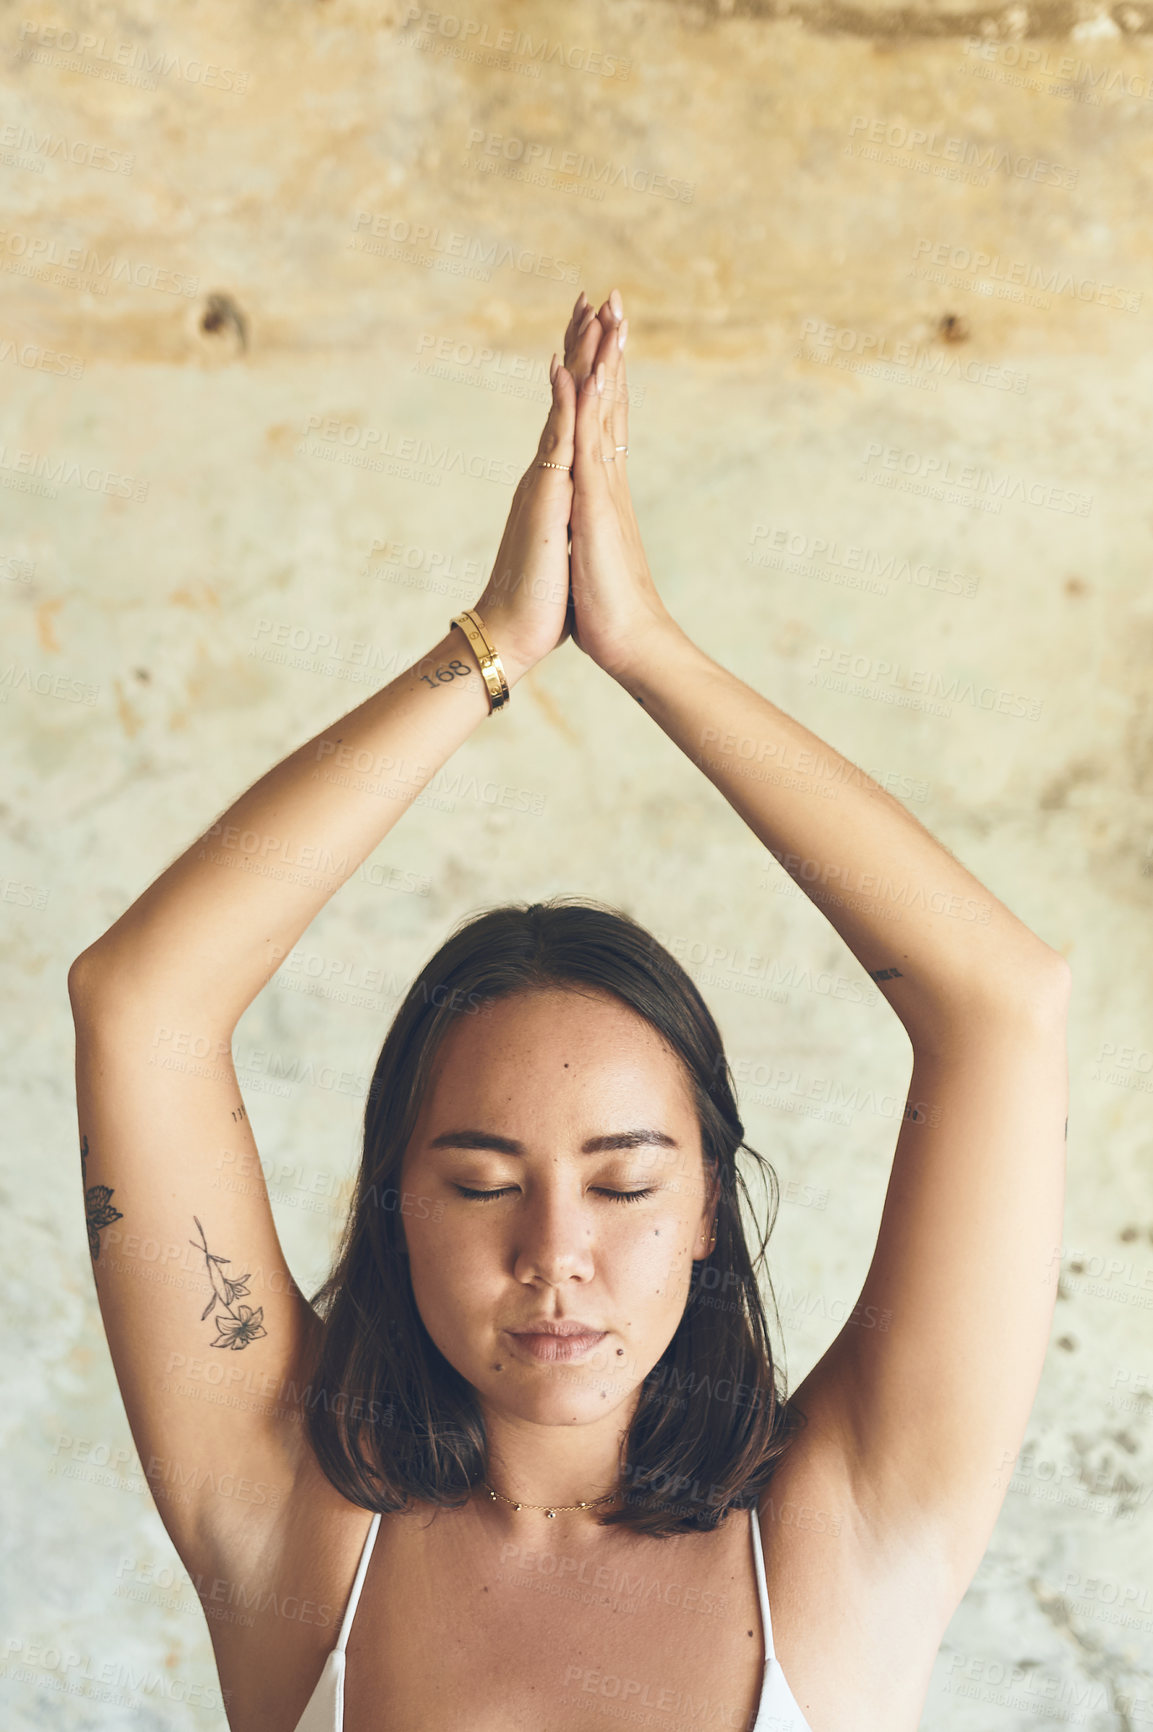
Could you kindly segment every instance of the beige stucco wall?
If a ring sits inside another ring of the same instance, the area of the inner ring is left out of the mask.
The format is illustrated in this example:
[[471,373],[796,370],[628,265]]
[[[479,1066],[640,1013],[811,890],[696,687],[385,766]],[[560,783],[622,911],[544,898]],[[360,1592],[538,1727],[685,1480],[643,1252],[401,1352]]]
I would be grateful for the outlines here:
[[[80,1207],[66,966],[255,776],[439,637],[450,613],[475,599],[544,411],[544,374],[577,289],[621,288],[631,314],[632,480],[655,574],[673,613],[707,650],[878,777],[1075,968],[1066,1254],[1054,1335],[1028,1438],[987,1556],[944,1642],[923,1724],[937,1732],[1041,1728],[1064,1701],[1091,1732],[1145,1724],[1125,1698],[1153,1699],[1153,1458],[1150,907],[1153,896],[1153,606],[1149,589],[1153,57],[1146,5],[990,12],[937,7],[526,5],[448,15],[346,1],[253,6],[26,6],[0,24],[5,73],[0,586],[3,594],[5,1093],[4,1576],[4,1726],[223,1728],[205,1622],[140,1477],[98,1318]],[[909,1063],[905,1036],[842,943],[704,779],[629,700],[569,645],[523,682],[508,717],[480,729],[375,857],[338,894],[240,1025],[236,1058],[291,1265],[306,1288],[322,1275],[355,1169],[360,1095],[401,985],[462,914],[500,899],[581,890],[626,906],[693,964],[732,1048],[750,1140],[775,1161],[785,1190],[771,1256],[794,1384],[821,1354],[856,1296],[871,1256]],[[357,466],[357,455],[416,451],[416,474]],[[1026,1669],[1007,1706],[995,1688],[1012,1666]]]

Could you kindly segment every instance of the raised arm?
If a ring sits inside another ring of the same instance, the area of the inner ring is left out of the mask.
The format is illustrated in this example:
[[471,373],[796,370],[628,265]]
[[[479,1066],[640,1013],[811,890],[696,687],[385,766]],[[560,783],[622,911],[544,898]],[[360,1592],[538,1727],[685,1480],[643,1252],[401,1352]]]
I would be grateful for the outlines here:
[[874,1253],[855,1316],[892,1318],[886,1330],[849,1323],[796,1393],[797,1405],[839,1442],[861,1508],[879,1530],[936,1529],[957,1600],[980,1559],[1000,1506],[1039,1381],[1054,1309],[1063,1205],[1066,1102],[1065,1022],[1070,976],[1063,957],[1024,925],[888,793],[816,735],[698,649],[664,609],[645,560],[619,447],[628,445],[624,360],[616,313],[606,302],[596,331],[569,352],[577,372],[593,367],[580,389],[574,467],[572,570],[576,642],[622,685],[710,780],[835,928],[890,1002],[913,1044],[913,1075]]
[[[407,671],[271,768],[186,850],[72,966],[68,979],[76,1030],[76,1085],[90,1249],[100,1308],[132,1432],[168,1531],[190,1569],[229,1556],[230,1535],[276,1520],[299,1464],[301,1387],[296,1374],[317,1319],[287,1270],[230,1053],[235,1023],[324,904],[391,829],[436,771],[491,711],[484,679],[464,631],[449,625],[440,640]],[[519,485],[489,583],[476,604],[514,692],[521,675],[566,636],[573,386],[562,373],[536,456]],[[265,1488],[259,1497],[222,1497],[214,1491],[224,1473]]]

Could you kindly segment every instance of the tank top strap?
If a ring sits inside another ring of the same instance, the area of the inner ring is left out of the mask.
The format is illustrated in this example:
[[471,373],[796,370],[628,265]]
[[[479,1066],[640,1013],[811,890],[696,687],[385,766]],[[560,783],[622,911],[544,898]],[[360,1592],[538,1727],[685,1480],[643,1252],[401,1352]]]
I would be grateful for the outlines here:
[[758,1507],[755,1503],[750,1510],[755,1571],[762,1624],[766,1663],[775,1656],[761,1532]]
[[379,1511],[374,1513],[363,1547],[357,1570],[339,1632],[334,1651],[343,1652],[349,1635],[382,1516]]

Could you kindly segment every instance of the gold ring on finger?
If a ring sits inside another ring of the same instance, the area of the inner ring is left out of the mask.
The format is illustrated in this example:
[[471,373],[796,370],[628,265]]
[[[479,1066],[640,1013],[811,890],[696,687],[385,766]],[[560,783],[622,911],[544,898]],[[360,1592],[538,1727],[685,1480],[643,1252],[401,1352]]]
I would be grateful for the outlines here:
[[570,466],[553,462],[546,460],[540,460],[537,466],[562,470],[571,475],[572,471]]

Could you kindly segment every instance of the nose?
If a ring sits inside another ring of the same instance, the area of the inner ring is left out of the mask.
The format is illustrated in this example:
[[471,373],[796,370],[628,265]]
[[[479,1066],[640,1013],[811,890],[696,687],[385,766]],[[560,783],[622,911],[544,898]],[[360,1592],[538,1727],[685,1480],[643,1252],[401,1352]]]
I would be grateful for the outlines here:
[[592,1280],[595,1268],[592,1223],[581,1200],[579,1188],[551,1179],[533,1186],[513,1220],[513,1263],[515,1277],[524,1284],[558,1286]]

